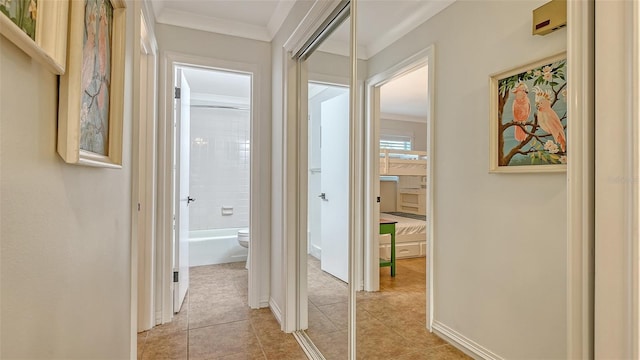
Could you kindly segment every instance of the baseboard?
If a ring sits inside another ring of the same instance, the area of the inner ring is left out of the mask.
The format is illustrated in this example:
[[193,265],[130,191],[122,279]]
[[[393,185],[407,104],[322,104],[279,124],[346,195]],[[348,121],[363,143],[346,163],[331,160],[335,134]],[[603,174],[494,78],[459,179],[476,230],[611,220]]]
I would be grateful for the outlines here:
[[268,308],[270,305],[269,299],[267,298],[265,299],[260,299],[259,302],[259,308]]
[[274,316],[278,322],[281,326],[282,327],[283,320],[282,312],[277,304],[273,299],[274,298],[270,298],[268,304]]
[[438,335],[466,354],[476,359],[495,360],[504,360],[503,358],[487,349],[475,342],[467,338],[463,335],[443,324],[434,320],[432,326],[432,330]]
[[309,254],[316,258],[316,259],[320,259],[321,257],[321,248],[318,246],[313,244],[309,244],[311,245],[309,249]]

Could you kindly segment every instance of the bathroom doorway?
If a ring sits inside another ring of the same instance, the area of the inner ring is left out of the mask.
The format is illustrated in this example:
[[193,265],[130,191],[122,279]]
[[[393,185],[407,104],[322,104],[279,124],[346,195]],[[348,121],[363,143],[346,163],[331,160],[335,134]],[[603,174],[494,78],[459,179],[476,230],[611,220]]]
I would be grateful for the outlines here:
[[[166,96],[161,106],[165,123],[160,125],[160,163],[161,185],[160,208],[161,230],[159,238],[163,245],[158,248],[158,290],[156,300],[162,310],[156,323],[181,322],[181,314],[190,309],[217,309],[225,312],[224,322],[242,320],[250,310],[268,306],[268,250],[264,243],[269,223],[266,191],[268,175],[263,170],[263,165],[271,156],[265,149],[269,144],[269,139],[260,125],[260,114],[266,110],[256,92],[265,88],[257,65],[218,60],[168,52],[164,59],[165,70],[163,82]],[[209,325],[215,316],[201,314],[206,324],[190,324],[189,328]],[[199,315],[192,312],[188,317],[190,323],[198,320]],[[213,304],[213,299],[224,299],[225,304]],[[239,318],[228,318],[228,314],[236,314]]]
[[[177,182],[176,217],[176,236],[180,238],[180,244],[187,236],[188,250],[183,245],[178,246],[180,267],[188,262],[189,280],[189,327],[208,326],[240,319],[248,308],[248,283],[250,227],[251,93],[251,74],[182,65],[176,67],[176,86],[176,102],[181,102],[180,124],[176,124],[176,138],[181,143],[176,155]],[[225,298],[224,304],[211,304],[212,299]],[[179,283],[177,295],[182,296],[183,285]],[[211,312],[211,308],[224,309],[219,312]],[[177,297],[174,304],[185,300]],[[188,257],[181,253],[188,251]]]
[[190,115],[190,135],[189,144],[180,144],[189,147],[189,196],[194,200],[189,206],[189,225],[190,267],[220,264],[246,261],[248,253],[248,242],[244,241],[240,244],[237,238],[239,233],[246,240],[248,233],[250,217],[250,152],[251,75],[226,71],[188,67],[181,67],[182,71],[191,88]]

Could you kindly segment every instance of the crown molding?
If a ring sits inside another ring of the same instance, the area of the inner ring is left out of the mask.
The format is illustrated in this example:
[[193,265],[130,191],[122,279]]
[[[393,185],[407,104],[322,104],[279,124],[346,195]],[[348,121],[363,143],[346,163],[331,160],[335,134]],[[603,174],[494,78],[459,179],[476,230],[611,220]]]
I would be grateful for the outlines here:
[[153,1],[153,6],[156,19],[158,23],[198,30],[245,38],[262,41],[271,41],[286,19],[295,4],[295,1],[280,0],[267,25],[263,26],[221,18],[196,14],[179,10],[168,8],[160,1]]
[[210,32],[262,41],[272,41],[268,30],[266,27],[214,17],[199,15],[174,9],[164,8],[157,17],[157,22],[159,23]]
[[425,22],[455,2],[457,0],[445,0],[441,1],[430,1],[424,2],[424,6],[418,9],[410,16],[396,26],[387,31],[375,41],[368,45],[368,51],[369,57],[372,57]]
[[273,39],[285,21],[294,5],[295,5],[295,1],[280,0],[269,21],[267,25],[267,30],[269,34],[270,40]]
[[416,116],[412,115],[399,114],[387,113],[381,113],[380,115],[380,119],[383,120],[387,120],[400,121],[420,123],[427,123],[427,117]]

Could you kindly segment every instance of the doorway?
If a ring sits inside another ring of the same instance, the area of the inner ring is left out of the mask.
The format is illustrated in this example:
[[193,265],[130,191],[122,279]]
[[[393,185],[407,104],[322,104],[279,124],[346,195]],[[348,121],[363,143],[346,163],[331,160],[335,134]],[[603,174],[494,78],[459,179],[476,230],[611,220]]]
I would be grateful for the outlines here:
[[[266,223],[262,187],[261,161],[269,154],[255,153],[265,145],[257,121],[260,105],[254,91],[259,85],[259,75],[255,65],[200,58],[167,52],[164,64],[166,70],[164,80],[167,95],[164,99],[165,119],[170,125],[165,127],[160,135],[161,165],[161,217],[164,227],[160,239],[162,245],[158,253],[160,277],[161,319],[158,324],[170,322],[191,294],[189,287],[189,272],[198,278],[204,267],[221,267],[221,274],[210,279],[219,278],[225,285],[237,298],[233,303],[241,305],[242,310],[234,313],[245,313],[247,309],[268,306],[268,295],[264,295],[264,278],[268,273],[263,268],[268,262],[268,252],[264,251],[260,231]],[[213,272],[213,268],[203,272]]]
[[[224,70],[204,68],[182,64],[174,66],[174,114],[176,121],[174,167],[175,220],[174,257],[174,280],[177,284],[174,289],[174,312],[178,314],[185,300],[191,275],[220,274],[207,279],[203,285],[215,285],[219,295],[224,295],[234,304],[247,304],[246,294],[248,277],[247,270],[250,266],[248,259],[248,248],[250,241],[250,165],[251,75]],[[192,297],[196,296],[196,289],[191,290]],[[196,314],[191,314],[190,319],[197,318]]]
[[[390,240],[378,235],[381,216],[406,223],[402,231],[397,223],[395,251],[399,256],[389,261],[397,265],[398,258],[425,257],[424,278],[426,291],[425,308],[427,329],[431,329],[432,308],[433,248],[433,154],[434,148],[432,136],[433,102],[433,45],[382,73],[372,76],[366,83],[367,118],[366,123],[366,149],[365,220],[365,238],[370,240],[364,243],[364,290],[369,291],[380,291],[380,258],[391,257]],[[417,87],[412,101],[410,95],[391,100],[400,90],[394,90],[395,85],[401,88]],[[416,107],[407,114],[406,109],[411,108],[413,102]],[[385,92],[387,100],[382,99]],[[397,109],[403,109],[401,114]],[[382,216],[381,210],[386,211]]]

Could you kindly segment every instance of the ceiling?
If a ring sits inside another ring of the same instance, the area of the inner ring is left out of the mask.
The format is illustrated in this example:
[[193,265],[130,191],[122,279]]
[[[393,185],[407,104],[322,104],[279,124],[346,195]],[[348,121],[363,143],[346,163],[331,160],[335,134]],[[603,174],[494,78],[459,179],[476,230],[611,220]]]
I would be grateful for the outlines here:
[[[172,25],[264,41],[271,41],[283,23],[296,1],[313,1],[305,0],[151,0],[157,22]],[[367,60],[415,28],[453,3],[456,0],[358,0],[358,57]],[[426,121],[426,70],[409,74],[384,85],[382,91],[381,111],[389,119],[393,115],[399,119],[415,121]],[[319,50],[342,55],[348,55],[349,26],[341,26],[321,46]],[[221,81],[218,75],[207,76],[202,70],[193,70],[188,78],[195,94],[203,94],[222,88],[214,85]],[[243,95],[236,94],[234,89],[227,88],[228,94],[212,94],[228,98],[229,102],[240,101],[247,98]]]
[[265,41],[271,41],[284,21],[295,2],[290,0],[151,0],[157,22],[171,25]]
[[[271,41],[283,23],[296,1],[313,1],[307,0],[151,0],[157,22],[172,25],[265,41]],[[359,0],[358,5],[358,58],[368,59],[436,14],[452,4],[456,0]],[[346,27],[337,31],[329,42],[323,45],[322,50],[346,55],[345,50],[348,50],[349,29]]]
[[251,76],[247,74],[236,73],[191,67],[181,67],[190,89],[191,95],[191,101],[192,105],[201,104],[227,106],[238,106],[245,107],[250,105],[251,89]]
[[426,122],[428,111],[428,94],[427,87],[428,75],[427,66],[424,66],[384,84],[380,89],[381,117],[392,120],[400,120],[420,122]]

